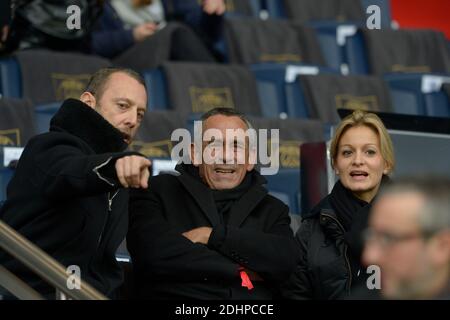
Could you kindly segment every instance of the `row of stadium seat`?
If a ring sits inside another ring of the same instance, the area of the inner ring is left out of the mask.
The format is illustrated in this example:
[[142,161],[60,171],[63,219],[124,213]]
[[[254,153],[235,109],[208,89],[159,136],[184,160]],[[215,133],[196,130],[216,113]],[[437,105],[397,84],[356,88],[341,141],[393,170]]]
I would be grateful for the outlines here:
[[[257,64],[249,66],[189,63],[170,62],[157,69],[144,71],[143,76],[147,84],[149,95],[149,110],[175,110],[184,114],[204,112],[215,106],[225,106],[234,107],[250,115],[269,117],[284,117],[317,119],[329,123],[336,123],[338,119],[336,108],[359,108],[370,110],[430,116],[450,117],[449,91],[450,76],[437,74],[405,73],[391,74],[380,77],[357,75],[343,76],[329,68],[296,64]],[[73,54],[42,51],[30,51],[20,53],[15,57],[0,59],[0,94],[5,97],[29,98],[36,105],[42,105],[72,97],[78,97],[86,85],[89,75],[98,68],[109,65],[107,61],[94,57]],[[73,61],[80,61],[78,66],[72,65]],[[40,108],[45,115],[47,107]],[[46,66],[42,73],[42,65]]]

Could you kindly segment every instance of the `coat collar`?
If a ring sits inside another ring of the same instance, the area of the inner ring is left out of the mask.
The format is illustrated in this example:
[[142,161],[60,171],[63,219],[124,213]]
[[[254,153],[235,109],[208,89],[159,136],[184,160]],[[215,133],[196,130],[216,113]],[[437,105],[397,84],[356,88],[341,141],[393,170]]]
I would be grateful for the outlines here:
[[[220,218],[210,190],[202,181],[188,172],[188,166],[192,169],[192,165],[180,164],[176,168],[181,174],[177,177],[187,191],[195,200],[199,206],[208,218],[213,227],[220,223]],[[261,185],[266,183],[266,179],[260,175],[257,171],[254,170],[248,174],[253,174],[255,179],[251,187],[236,203],[231,210],[228,225],[240,226],[251,212],[262,200],[267,194],[267,190]]]
[[51,120],[50,125],[50,131],[64,131],[76,136],[84,141],[98,154],[103,153],[124,151],[128,146],[123,140],[121,132],[114,127],[97,112],[93,109],[79,100],[73,99],[66,99],[58,111]]

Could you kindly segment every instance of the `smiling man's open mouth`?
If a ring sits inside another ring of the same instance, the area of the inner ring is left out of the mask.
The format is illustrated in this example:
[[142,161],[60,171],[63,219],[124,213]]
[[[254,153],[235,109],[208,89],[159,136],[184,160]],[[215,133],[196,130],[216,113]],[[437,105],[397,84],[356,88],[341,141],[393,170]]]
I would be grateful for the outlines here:
[[214,170],[215,173],[224,174],[233,174],[236,170],[234,168],[226,167],[218,167],[214,168]]

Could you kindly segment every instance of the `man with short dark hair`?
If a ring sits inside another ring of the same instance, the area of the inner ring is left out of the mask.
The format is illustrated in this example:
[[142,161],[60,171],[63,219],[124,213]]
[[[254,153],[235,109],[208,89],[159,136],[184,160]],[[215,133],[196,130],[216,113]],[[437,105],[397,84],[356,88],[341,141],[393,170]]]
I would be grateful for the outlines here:
[[[146,111],[147,99],[146,89],[141,78],[131,70],[121,69],[102,69],[93,75],[86,91],[81,95],[80,100],[70,99],[65,101],[50,122],[50,131],[32,138],[27,145],[20,159],[14,176],[7,188],[7,200],[0,212],[0,218],[66,267],[75,265],[80,268],[81,278],[107,296],[114,298],[116,289],[122,284],[122,271],[115,258],[115,252],[126,235],[128,222],[128,188],[147,188],[148,184],[150,161],[136,153],[124,151],[132,140]],[[46,297],[51,297],[55,290],[15,259],[0,251],[0,263]]]
[[380,271],[381,285],[381,295],[387,299],[450,299],[450,179],[438,177],[399,180],[386,188],[379,196],[373,208],[368,229],[365,234],[366,244],[363,259],[366,264],[378,266]]
[[227,134],[228,130],[245,132],[250,126],[244,115],[232,109],[217,108],[202,116],[202,145],[195,146],[191,143],[191,159],[194,164],[182,163],[175,168],[181,175],[160,175],[152,178],[152,183],[148,190],[134,190],[130,210],[130,228],[127,237],[128,246],[133,262],[138,298],[165,299],[271,299],[278,295],[277,285],[288,277],[296,263],[296,250],[293,235],[290,227],[289,208],[280,201],[269,195],[265,187],[266,180],[254,169],[253,154],[255,150],[249,146],[249,139],[240,139]]

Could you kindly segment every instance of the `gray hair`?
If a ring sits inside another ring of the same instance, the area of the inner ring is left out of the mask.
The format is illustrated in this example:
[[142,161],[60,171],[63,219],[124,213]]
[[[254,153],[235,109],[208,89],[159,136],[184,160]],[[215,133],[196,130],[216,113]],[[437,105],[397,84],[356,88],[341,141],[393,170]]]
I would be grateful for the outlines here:
[[213,116],[217,115],[221,115],[228,116],[228,117],[235,116],[239,118],[246,124],[247,128],[248,129],[252,129],[253,127],[248,118],[242,113],[236,110],[237,109],[222,107],[218,107],[210,110],[203,114],[200,119],[202,121],[203,125],[207,119]]
[[442,230],[446,230],[450,229],[450,179],[445,177],[430,176],[432,177],[414,177],[399,179],[393,183],[385,187],[383,191],[380,194],[380,198],[384,195],[388,194],[414,192],[419,194],[424,197],[424,203],[419,213],[418,222],[423,233],[430,236],[437,233]]

